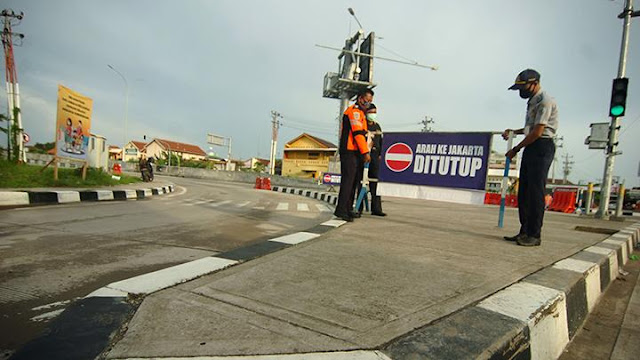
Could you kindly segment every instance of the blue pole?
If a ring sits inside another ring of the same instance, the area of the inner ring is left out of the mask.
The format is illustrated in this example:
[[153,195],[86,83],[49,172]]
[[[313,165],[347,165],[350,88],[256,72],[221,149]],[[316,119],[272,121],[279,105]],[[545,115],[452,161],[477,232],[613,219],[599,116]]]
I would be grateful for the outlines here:
[[[499,228],[503,228],[504,222],[505,205],[507,188],[508,182],[509,174],[511,159],[508,157],[506,157],[505,166],[503,175],[503,179],[501,189],[501,195],[499,215],[498,226]],[[507,149],[511,151],[513,139],[513,132],[509,132]]]

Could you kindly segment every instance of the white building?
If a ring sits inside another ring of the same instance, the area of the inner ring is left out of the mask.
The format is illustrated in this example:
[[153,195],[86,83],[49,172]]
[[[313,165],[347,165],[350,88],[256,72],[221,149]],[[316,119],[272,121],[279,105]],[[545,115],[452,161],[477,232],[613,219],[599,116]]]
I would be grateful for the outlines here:
[[144,151],[143,151],[146,144],[145,142],[135,141],[133,140],[129,142],[124,146],[124,161],[126,162],[133,161],[137,162],[142,155]]
[[87,160],[90,167],[100,168],[108,172],[109,151],[108,153],[106,142],[106,138],[99,135],[91,134],[89,141],[88,151],[87,156]]

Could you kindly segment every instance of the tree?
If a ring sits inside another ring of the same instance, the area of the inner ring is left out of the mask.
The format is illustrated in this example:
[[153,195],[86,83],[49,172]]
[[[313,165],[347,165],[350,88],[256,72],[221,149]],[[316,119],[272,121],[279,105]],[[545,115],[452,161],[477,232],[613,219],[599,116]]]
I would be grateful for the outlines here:
[[259,173],[265,172],[266,168],[266,165],[261,162],[257,162],[252,170]]

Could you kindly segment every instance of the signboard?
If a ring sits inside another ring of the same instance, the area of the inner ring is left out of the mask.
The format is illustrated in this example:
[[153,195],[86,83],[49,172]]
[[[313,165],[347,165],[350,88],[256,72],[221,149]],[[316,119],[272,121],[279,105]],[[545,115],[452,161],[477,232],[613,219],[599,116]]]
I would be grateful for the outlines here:
[[591,123],[590,126],[591,130],[590,134],[585,141],[585,144],[589,146],[589,149],[605,149],[608,143],[609,129],[610,126],[609,123]]
[[336,173],[324,173],[322,177],[322,184],[325,185],[339,185],[341,181],[341,175]]
[[[366,82],[372,82],[373,78],[373,57],[369,57],[361,56],[359,60],[360,74],[359,81]],[[365,54],[373,55],[375,33],[371,32],[364,41],[360,44],[359,52]]]
[[432,132],[428,133],[385,133],[383,141],[383,155],[379,176],[381,182],[413,185],[476,190],[485,190],[492,137],[492,133],[443,133]]
[[221,146],[225,146],[225,137],[209,133],[208,135],[207,133],[207,143],[209,144]]
[[125,154],[128,155],[136,155],[138,154],[138,150],[135,148],[125,148]]
[[84,161],[86,160],[90,135],[90,131],[93,100],[59,84],[58,91],[56,133],[56,156]]

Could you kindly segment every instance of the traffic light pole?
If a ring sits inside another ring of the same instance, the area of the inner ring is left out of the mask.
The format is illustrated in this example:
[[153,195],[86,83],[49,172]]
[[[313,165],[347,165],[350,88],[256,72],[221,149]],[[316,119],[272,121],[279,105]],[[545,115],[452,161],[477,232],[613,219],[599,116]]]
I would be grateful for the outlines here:
[[[603,178],[603,182],[601,185],[600,202],[598,210],[595,216],[601,219],[608,219],[608,209],[610,201],[610,194],[611,190],[615,156],[619,154],[617,149],[619,130],[619,116],[612,116],[609,132],[609,140],[608,144]],[[618,71],[618,78],[624,78],[626,71],[626,62],[628,50],[629,38],[629,32],[632,16],[636,15],[633,11],[633,0],[626,0],[626,4],[622,14],[624,18],[620,57]],[[618,201],[623,201],[623,199],[618,199]]]

